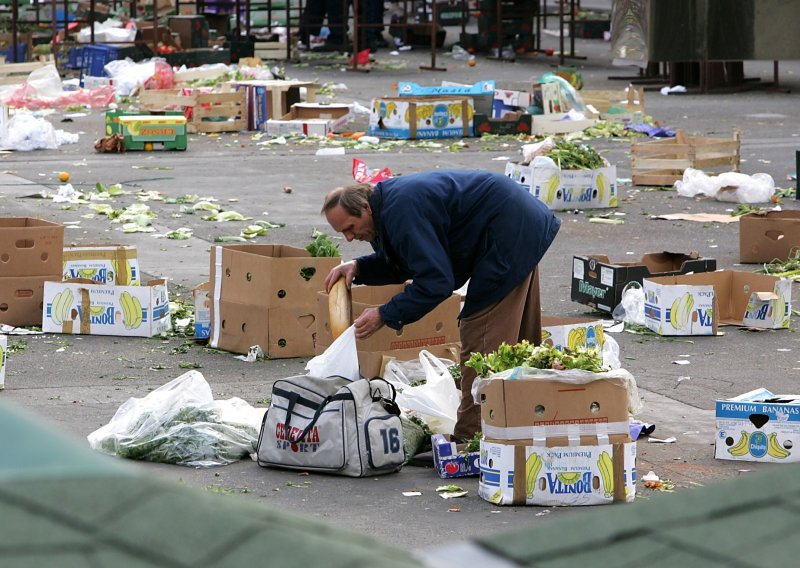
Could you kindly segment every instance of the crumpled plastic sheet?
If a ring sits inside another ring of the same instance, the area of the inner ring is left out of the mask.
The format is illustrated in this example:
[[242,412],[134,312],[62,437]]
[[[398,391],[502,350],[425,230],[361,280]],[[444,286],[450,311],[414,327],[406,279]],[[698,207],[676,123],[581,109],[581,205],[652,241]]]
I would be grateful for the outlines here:
[[44,119],[35,117],[27,113],[17,113],[9,120],[7,131],[0,139],[0,147],[20,151],[30,151],[40,149],[57,149],[58,142],[53,125]]
[[627,129],[646,134],[651,137],[667,138],[675,136],[675,131],[665,128],[659,127],[644,123],[638,123],[636,124],[631,124],[626,126]]
[[25,108],[31,110],[37,110],[50,108],[59,109],[77,106],[82,106],[92,108],[106,108],[115,100],[114,86],[104,86],[89,90],[83,89],[76,91],[65,91],[61,96],[54,98],[45,98],[38,95],[36,89],[26,83],[0,100],[5,105],[12,108]]

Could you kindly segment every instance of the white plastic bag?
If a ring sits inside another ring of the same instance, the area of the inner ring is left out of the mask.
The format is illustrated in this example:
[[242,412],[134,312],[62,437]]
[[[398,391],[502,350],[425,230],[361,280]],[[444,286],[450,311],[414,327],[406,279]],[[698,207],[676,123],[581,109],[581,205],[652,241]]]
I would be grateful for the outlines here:
[[690,197],[698,195],[705,195],[724,202],[755,203],[762,203],[769,202],[775,191],[774,179],[769,174],[761,173],[750,175],[733,172],[728,172],[713,176],[709,176],[702,171],[691,168],[687,168],[684,172],[683,179],[675,182],[674,186],[679,195]]
[[614,308],[612,316],[615,320],[638,325],[645,325],[645,319],[644,308],[645,298],[643,288],[636,282],[631,282],[623,290],[621,301],[619,305]]
[[108,424],[93,432],[87,436],[91,449],[120,457],[198,467],[207,467],[228,464],[243,458],[256,450],[264,409],[257,409],[238,398],[215,401],[208,384],[200,372],[189,371],[141,398],[131,398],[122,404]]
[[[396,401],[399,407],[410,415],[419,417],[428,425],[432,432],[449,435],[454,431],[460,399],[460,394],[446,363],[424,349],[419,356],[419,360],[422,376],[413,372],[416,361],[410,365],[392,360],[388,363],[383,378],[397,389]],[[425,382],[415,386],[411,385],[420,381],[424,378]]]
[[30,151],[40,149],[57,149],[58,145],[55,130],[52,124],[43,118],[37,118],[30,114],[21,112],[16,114],[9,120],[6,134],[0,141],[1,147],[18,151]]
[[354,381],[360,379],[360,371],[356,345],[355,326],[351,325],[348,329],[343,332],[322,354],[314,357],[307,364],[305,369],[310,377],[322,379],[333,376],[339,376]]

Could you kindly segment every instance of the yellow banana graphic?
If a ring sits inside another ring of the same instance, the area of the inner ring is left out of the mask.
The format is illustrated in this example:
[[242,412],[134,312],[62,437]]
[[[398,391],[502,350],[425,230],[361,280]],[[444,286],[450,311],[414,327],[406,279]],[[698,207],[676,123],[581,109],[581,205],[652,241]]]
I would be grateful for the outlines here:
[[500,503],[502,497],[502,493],[501,489],[498,489],[491,497],[490,495],[489,501],[496,504]]
[[99,306],[93,305],[95,306],[90,306],[90,314],[93,316],[99,316],[103,314],[105,309],[103,306]]
[[566,485],[570,485],[574,484],[580,480],[581,476],[581,472],[561,472],[557,474],[557,477],[562,484]]
[[552,336],[552,335],[549,331],[545,330],[542,330],[542,343],[546,343],[544,342]]
[[584,347],[586,343],[586,338],[587,332],[586,328],[575,328],[569,331],[568,337],[567,346],[570,350],[575,350],[579,348]]
[[545,192],[545,203],[552,204],[554,200],[556,195],[556,191],[560,184],[560,177],[558,173],[554,173],[547,183],[547,188]]
[[768,436],[768,451],[769,455],[777,459],[784,459],[790,455],[790,452],[788,451],[779,444],[777,438],[777,433],[773,433]]
[[527,497],[531,497],[533,494],[538,474],[542,466],[541,458],[535,453],[531,453],[526,462],[526,493]]
[[602,480],[604,493],[607,498],[613,497],[614,491],[614,485],[613,464],[612,459],[608,452],[603,451],[598,460],[598,467],[600,471]]
[[133,300],[129,292],[125,291],[120,295],[120,303],[123,313],[123,323],[126,329],[132,329],[132,325],[135,315],[133,308]]
[[605,178],[603,173],[598,173],[596,177],[597,186],[598,194],[598,201],[601,205],[604,201],[604,197],[606,192],[606,185]]
[[671,308],[670,321],[674,329],[679,330],[684,329],[689,322],[691,318],[692,311],[694,306],[694,300],[692,295],[690,292],[686,292],[686,294],[674,301]]
[[60,326],[64,323],[63,322],[69,319],[69,313],[72,306],[73,296],[71,289],[66,289],[55,295],[51,304],[51,319],[55,325]]
[[61,317],[61,313],[58,309],[59,304],[62,297],[65,291],[62,291],[55,295],[52,300],[51,305],[51,309],[50,316],[53,323],[57,326],[62,326],[63,320]]
[[120,263],[115,260],[112,261],[112,268],[114,269],[116,276],[116,284],[123,286],[131,285],[132,272],[130,264],[127,259],[123,259]]
[[741,456],[749,453],[749,435],[746,431],[742,431],[740,439],[737,444],[727,450],[732,456]]
[[602,324],[597,324],[595,327],[595,331],[596,343],[598,347],[602,347],[604,344],[604,329]]
[[97,269],[79,269],[78,272],[79,274],[82,278],[91,279],[97,274]]
[[143,319],[142,314],[142,308],[140,300],[134,296],[130,296],[131,301],[134,312],[134,316],[131,328],[134,329],[138,328],[141,324]]
[[783,294],[779,294],[779,296],[776,302],[774,312],[774,326],[781,328],[789,328],[789,318],[785,317],[786,309],[786,301]]

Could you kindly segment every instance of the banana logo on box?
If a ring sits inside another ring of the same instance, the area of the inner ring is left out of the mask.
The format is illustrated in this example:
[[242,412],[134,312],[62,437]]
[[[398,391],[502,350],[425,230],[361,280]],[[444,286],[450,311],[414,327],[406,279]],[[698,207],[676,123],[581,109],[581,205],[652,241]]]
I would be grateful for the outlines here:
[[125,328],[130,330],[138,328],[141,324],[143,320],[142,308],[140,300],[126,291],[121,294],[120,298],[120,302],[123,312],[123,321]]
[[526,461],[526,497],[531,498],[534,492],[537,479],[542,466],[542,461],[539,455],[532,452]]
[[690,292],[686,292],[683,296],[674,301],[671,308],[670,318],[670,322],[673,328],[677,330],[684,330],[691,321],[692,312],[694,305],[694,298]]
[[132,269],[129,260],[126,259],[119,263],[115,258],[112,262],[112,267],[116,275],[116,283],[121,286],[131,285],[132,275]]
[[613,464],[612,459],[608,452],[604,451],[600,456],[597,464],[601,474],[604,493],[606,498],[613,498],[614,492],[614,487]]
[[74,298],[72,290],[67,288],[55,295],[51,303],[50,315],[51,319],[55,325],[60,326],[66,321],[70,320],[70,313]]

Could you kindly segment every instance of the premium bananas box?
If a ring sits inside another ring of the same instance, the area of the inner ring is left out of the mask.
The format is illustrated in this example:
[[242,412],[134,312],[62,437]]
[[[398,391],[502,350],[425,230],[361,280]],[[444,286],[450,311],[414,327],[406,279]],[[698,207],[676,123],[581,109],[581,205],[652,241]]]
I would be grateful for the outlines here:
[[152,280],[145,285],[135,286],[119,286],[98,284],[88,280],[73,280],[64,282],[45,282],[42,328],[44,332],[74,334],[151,337],[170,330],[171,326],[166,280]]
[[776,395],[764,388],[760,388],[727,400],[716,400],[716,423],[715,458],[720,459],[782,463],[800,462],[800,395]]
[[542,315],[542,343],[560,350],[565,348],[574,349],[584,347],[597,347],[602,349],[604,342],[604,334],[603,321],[595,318],[569,317],[561,317]]
[[110,244],[112,245],[85,245],[65,247],[63,251],[63,280],[79,278],[91,280],[100,284],[110,284],[122,286],[140,286],[141,279],[136,246],[126,245]]
[[440,97],[398,97],[373,99],[369,122],[369,134],[380,138],[399,139],[417,139],[430,138],[469,137],[473,136],[473,127],[474,103],[471,97],[444,96]]
[[514,443],[486,440],[481,441],[480,458],[479,496],[495,505],[575,506],[609,504],[615,502],[631,502],[635,499],[636,483],[636,442],[611,444],[583,445],[549,447],[519,442]]
[[554,170],[550,168],[542,168],[510,162],[506,162],[505,175],[518,183],[553,210],[603,208],[617,207],[619,198],[619,191],[616,174],[616,165],[590,170]]
[[4,389],[4,384],[6,371],[7,359],[7,336],[3,335],[0,335],[0,390]]
[[683,253],[662,252],[644,254],[640,260],[623,262],[610,261],[608,256],[599,254],[573,256],[573,271],[571,289],[571,299],[576,302],[590,306],[600,311],[611,313],[621,301],[625,288],[634,283],[641,285],[644,278],[681,274],[705,272],[716,270],[716,260],[708,258],[700,258],[698,252]]
[[791,280],[747,272],[727,270],[705,273],[644,279],[643,284],[645,299],[645,325],[660,335],[716,335],[718,326],[723,325],[770,329],[789,328],[791,309]]

